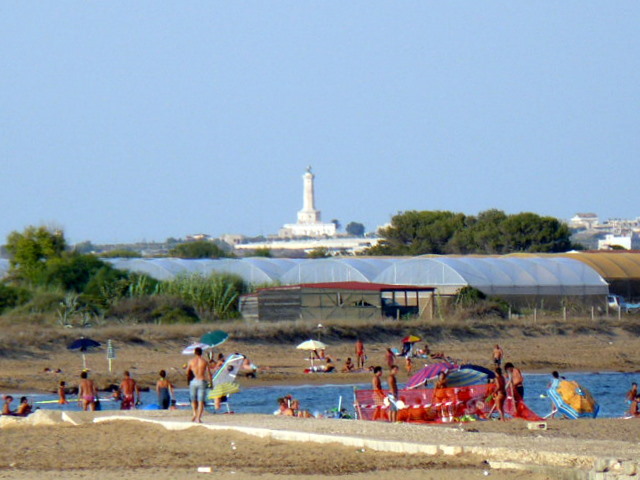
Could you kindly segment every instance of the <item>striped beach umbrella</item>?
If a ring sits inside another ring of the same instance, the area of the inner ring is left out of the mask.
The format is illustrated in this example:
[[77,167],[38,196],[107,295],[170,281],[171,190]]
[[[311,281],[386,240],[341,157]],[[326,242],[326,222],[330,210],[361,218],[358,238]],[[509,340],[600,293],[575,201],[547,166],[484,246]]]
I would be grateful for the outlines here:
[[458,368],[458,366],[449,362],[438,362],[424,367],[411,377],[405,386],[405,388],[409,389],[421,387],[425,382],[438,376],[441,372],[450,371]]

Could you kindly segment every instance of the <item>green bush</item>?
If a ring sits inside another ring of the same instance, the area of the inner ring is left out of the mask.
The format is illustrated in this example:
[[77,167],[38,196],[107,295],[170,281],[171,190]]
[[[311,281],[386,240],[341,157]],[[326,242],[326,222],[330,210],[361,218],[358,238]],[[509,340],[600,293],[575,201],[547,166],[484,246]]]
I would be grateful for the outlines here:
[[0,282],[0,314],[5,311],[27,303],[31,298],[31,294],[28,290],[23,288],[10,286]]
[[34,314],[51,313],[56,312],[59,305],[64,299],[65,295],[63,292],[47,290],[36,290],[31,293],[31,298],[25,303],[14,308],[11,312],[13,314]]
[[158,324],[181,323],[194,323],[199,321],[198,317],[194,309],[182,300],[175,297],[159,295],[149,296],[131,297],[123,298],[112,305],[105,313],[105,318],[107,321],[112,320],[129,323],[153,323]]
[[192,275],[180,275],[170,281],[161,283],[159,289],[161,293],[178,297],[194,308],[201,320],[210,321],[221,319],[236,318],[238,314],[238,299],[241,294],[246,292],[246,286],[242,279],[236,275],[215,273],[207,277],[198,274]]

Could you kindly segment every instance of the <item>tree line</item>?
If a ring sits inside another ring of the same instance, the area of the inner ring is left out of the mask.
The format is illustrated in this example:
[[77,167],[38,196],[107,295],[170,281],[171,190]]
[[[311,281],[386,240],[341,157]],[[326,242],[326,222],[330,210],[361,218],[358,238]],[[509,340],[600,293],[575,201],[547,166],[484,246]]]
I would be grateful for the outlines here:
[[570,228],[556,218],[529,213],[507,214],[500,210],[492,209],[480,213],[476,216],[448,211],[408,211],[399,213],[392,218],[391,224],[379,231],[382,241],[367,251],[367,255],[411,255],[434,254],[508,254],[518,252],[546,253],[563,252],[582,247],[572,244]]
[[[62,325],[81,326],[107,321],[123,321],[165,323],[208,321],[238,317],[238,298],[248,287],[239,276],[215,273],[206,277],[199,275],[178,276],[168,281],[159,281],[147,275],[117,269],[93,254],[80,252],[69,247],[61,230],[30,226],[22,232],[15,231],[10,234],[4,247],[10,257],[10,268],[8,276],[0,282],[0,314],[9,314],[17,316],[54,315]],[[174,254],[188,258],[200,258],[226,256],[222,249],[210,242],[191,242],[181,249],[179,244]]]

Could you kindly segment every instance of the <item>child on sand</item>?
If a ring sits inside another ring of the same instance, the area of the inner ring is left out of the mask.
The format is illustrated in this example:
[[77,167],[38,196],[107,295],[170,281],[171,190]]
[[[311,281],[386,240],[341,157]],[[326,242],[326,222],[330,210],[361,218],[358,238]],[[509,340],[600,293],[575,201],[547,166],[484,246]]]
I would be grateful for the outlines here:
[[67,404],[68,404],[68,402],[66,398],[66,385],[65,381],[60,381],[58,389],[58,394],[59,398],[58,403],[62,405]]

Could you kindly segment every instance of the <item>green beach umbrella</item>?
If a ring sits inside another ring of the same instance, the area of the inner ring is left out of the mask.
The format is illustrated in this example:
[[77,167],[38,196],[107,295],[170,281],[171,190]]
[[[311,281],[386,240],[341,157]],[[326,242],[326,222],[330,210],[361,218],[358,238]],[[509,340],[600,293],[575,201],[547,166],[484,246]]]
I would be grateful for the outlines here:
[[215,330],[205,334],[200,338],[200,342],[209,346],[210,347],[215,347],[220,345],[226,341],[229,337],[228,333],[221,330]]

